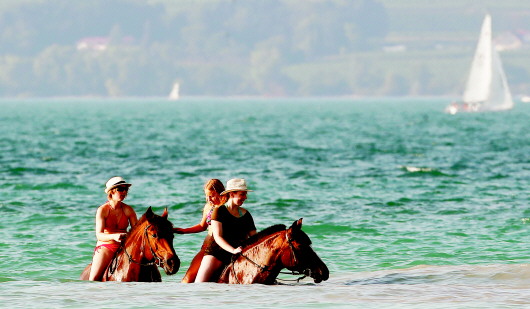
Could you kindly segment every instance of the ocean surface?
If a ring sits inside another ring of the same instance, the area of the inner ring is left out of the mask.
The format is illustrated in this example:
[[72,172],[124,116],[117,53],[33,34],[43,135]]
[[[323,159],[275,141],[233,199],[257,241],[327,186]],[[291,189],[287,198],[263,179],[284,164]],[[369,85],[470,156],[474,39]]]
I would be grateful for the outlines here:
[[[82,99],[0,100],[0,306],[8,308],[274,308],[530,308],[530,104],[519,103],[509,112],[449,115],[442,113],[448,99],[253,99],[185,98],[172,102],[161,99]],[[252,213],[258,230],[280,223],[288,225],[303,216],[303,229],[313,241],[313,248],[330,269],[330,280],[316,285],[310,280],[273,286],[253,285],[183,284],[179,282],[206,234],[175,235],[174,246],[183,264],[176,275],[163,277],[163,283],[106,283],[78,281],[81,271],[90,262],[95,243],[94,217],[97,207],[105,202],[104,182],[118,174],[133,184],[126,201],[141,216],[150,205],[158,215],[166,208],[175,227],[189,227],[199,222],[204,201],[202,186],[208,178],[246,178],[252,190],[244,206]]]

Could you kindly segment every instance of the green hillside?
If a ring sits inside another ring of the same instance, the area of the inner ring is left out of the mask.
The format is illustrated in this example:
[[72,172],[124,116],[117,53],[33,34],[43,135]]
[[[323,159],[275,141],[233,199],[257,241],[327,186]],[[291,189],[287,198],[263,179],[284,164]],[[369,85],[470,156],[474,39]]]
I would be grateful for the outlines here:
[[499,42],[516,42],[518,46],[502,51],[501,55],[513,94],[524,94],[530,87],[530,61],[526,60],[530,45],[530,2],[513,0],[501,1],[450,0],[446,1],[396,0],[255,0],[249,1],[227,0],[102,0],[82,1],[60,0],[5,0],[0,3],[0,97],[58,96],[166,96],[175,80],[181,83],[181,95],[216,95],[311,96],[334,95],[346,96],[369,95],[460,95],[484,15],[488,12],[493,16],[494,35]]

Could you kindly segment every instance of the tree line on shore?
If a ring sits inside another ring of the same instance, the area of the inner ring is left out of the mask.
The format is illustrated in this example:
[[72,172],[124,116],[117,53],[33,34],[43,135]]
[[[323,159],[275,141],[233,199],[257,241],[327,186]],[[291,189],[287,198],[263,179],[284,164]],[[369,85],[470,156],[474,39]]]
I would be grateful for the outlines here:
[[[389,10],[378,0],[329,1],[281,0],[253,1],[212,0],[200,2],[186,1],[95,0],[88,2],[61,0],[45,1],[33,0],[7,1],[0,8],[0,97],[88,96],[167,96],[174,82],[180,82],[182,95],[209,95],[216,96],[239,95],[279,96],[378,95],[454,95],[460,92],[472,54],[473,46],[466,50],[383,50],[389,30]],[[528,85],[530,69],[522,56],[515,51],[507,65],[508,78],[522,89]]]

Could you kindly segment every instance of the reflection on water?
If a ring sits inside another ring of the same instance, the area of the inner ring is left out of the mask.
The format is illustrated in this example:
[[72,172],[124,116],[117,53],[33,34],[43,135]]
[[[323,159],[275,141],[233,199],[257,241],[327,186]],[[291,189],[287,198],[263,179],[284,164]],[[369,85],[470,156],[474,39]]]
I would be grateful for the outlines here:
[[506,265],[472,265],[450,266],[431,266],[423,265],[405,269],[380,271],[356,274],[357,279],[347,281],[346,285],[398,284],[405,284],[409,285],[420,284],[465,284],[469,285],[494,284],[501,284],[517,286],[525,286],[530,280],[530,265],[526,264]]
[[120,283],[112,282],[104,283],[77,281],[52,282],[48,281],[11,281],[2,283],[3,292],[0,301],[9,301],[10,307],[26,307],[30,301],[33,308],[142,308],[146,306],[187,308],[211,306],[222,308],[298,308],[343,308],[350,306],[368,308],[424,308],[428,303],[428,308],[473,308],[477,307],[516,308],[523,304],[529,304],[528,297],[530,290],[530,265],[521,264],[517,265],[457,266],[421,266],[405,269],[347,274],[335,274],[329,281],[316,285],[309,281],[274,286],[254,285],[225,285],[209,283],[201,284],[180,284],[168,276],[163,283]]

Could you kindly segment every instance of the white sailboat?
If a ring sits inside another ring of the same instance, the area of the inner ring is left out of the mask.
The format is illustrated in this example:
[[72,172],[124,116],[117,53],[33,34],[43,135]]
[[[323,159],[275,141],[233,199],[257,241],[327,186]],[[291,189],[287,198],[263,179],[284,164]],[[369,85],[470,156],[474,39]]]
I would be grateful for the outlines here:
[[446,112],[453,114],[463,111],[468,112],[495,111],[510,110],[514,105],[499,55],[492,41],[491,15],[487,14],[482,25],[481,32],[471,67],[465,90],[462,98],[462,102],[453,102],[446,108]]
[[169,100],[178,100],[180,95],[179,93],[180,89],[180,86],[178,82],[175,82],[173,85],[172,89],[168,97]]

